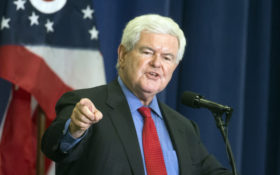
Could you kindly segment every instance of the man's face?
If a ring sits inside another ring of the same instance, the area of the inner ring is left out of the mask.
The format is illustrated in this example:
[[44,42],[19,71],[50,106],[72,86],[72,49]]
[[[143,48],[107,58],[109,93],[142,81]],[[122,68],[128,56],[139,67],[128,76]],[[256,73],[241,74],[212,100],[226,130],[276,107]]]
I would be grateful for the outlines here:
[[177,66],[176,60],[178,49],[178,41],[176,37],[166,34],[158,34],[145,32],[141,32],[140,39],[132,50],[128,52],[125,49],[121,44],[118,51],[119,55],[119,60],[118,60],[120,67],[119,74],[124,83],[141,101],[145,103],[149,103],[152,99],[154,95],[163,90],[167,85],[171,78],[174,71]]

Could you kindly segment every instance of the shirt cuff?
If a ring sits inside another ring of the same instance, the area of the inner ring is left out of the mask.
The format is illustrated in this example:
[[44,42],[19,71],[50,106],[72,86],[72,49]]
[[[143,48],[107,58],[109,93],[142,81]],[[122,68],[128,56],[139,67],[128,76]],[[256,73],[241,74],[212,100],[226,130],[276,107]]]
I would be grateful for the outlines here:
[[70,126],[71,119],[68,119],[65,124],[63,132],[63,136],[60,142],[60,149],[63,153],[67,153],[70,150],[76,145],[83,139],[87,132],[86,130],[86,132],[82,137],[75,139],[77,138],[72,137],[72,136],[69,131],[69,124]]

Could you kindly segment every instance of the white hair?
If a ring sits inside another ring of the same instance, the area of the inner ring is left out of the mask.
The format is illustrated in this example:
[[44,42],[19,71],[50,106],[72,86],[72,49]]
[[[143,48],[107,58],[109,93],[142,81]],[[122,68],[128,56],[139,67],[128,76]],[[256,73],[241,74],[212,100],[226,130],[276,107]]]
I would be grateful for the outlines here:
[[[146,14],[148,15],[144,15],[136,17],[130,21],[128,23],[125,28],[123,32],[121,43],[126,49],[128,51],[132,50],[137,42],[139,41],[141,32],[144,31],[161,34],[169,34],[177,38],[179,47],[177,56],[176,61],[178,63],[182,60],[185,49],[186,43],[186,39],[183,32],[180,28],[178,24],[171,19],[172,18],[162,16],[155,14]],[[119,67],[118,63],[117,65],[117,69]]]

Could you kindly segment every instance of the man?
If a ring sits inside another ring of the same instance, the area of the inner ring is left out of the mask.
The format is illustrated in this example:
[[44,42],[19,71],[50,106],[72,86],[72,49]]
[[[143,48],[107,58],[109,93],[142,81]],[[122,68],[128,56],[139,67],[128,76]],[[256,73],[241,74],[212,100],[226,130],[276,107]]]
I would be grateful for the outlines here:
[[200,141],[198,128],[195,123],[189,120],[164,104],[157,100],[156,95],[166,87],[171,78],[173,73],[183,56],[186,41],[183,32],[175,22],[169,18],[151,14],[137,17],[128,23],[124,30],[121,43],[118,49],[118,60],[117,67],[119,75],[118,79],[106,85],[94,88],[78,90],[64,94],[58,102],[56,106],[57,117],[45,133],[42,142],[42,150],[48,157],[56,162],[56,174],[67,174],[128,175],[132,174],[139,175],[165,174],[174,175],[178,174],[185,175],[201,175],[232,174],[221,166],[215,158],[208,153]]

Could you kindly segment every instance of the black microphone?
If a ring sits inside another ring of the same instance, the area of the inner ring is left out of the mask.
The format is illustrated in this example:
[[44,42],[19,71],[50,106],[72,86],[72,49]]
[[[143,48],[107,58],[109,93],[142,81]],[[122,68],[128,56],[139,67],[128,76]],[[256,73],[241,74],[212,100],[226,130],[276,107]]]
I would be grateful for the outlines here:
[[[234,175],[237,175],[236,167],[232,151],[227,135],[227,130],[226,128],[230,119],[233,110],[231,107],[219,104],[209,100],[205,99],[200,95],[196,93],[188,91],[184,92],[181,98],[181,102],[185,105],[189,106],[193,108],[199,108],[201,107],[209,109],[211,111],[215,118],[217,127],[220,129],[221,133],[226,144],[226,147],[229,160],[232,167],[232,171]],[[226,122],[222,121],[222,116],[225,111],[226,115]]]
[[187,91],[183,93],[181,100],[181,102],[185,105],[189,106],[193,108],[199,108],[201,107],[206,108],[212,111],[213,112],[232,112],[233,109],[231,107],[219,104],[209,100],[202,98],[204,97],[196,93],[188,91]]

